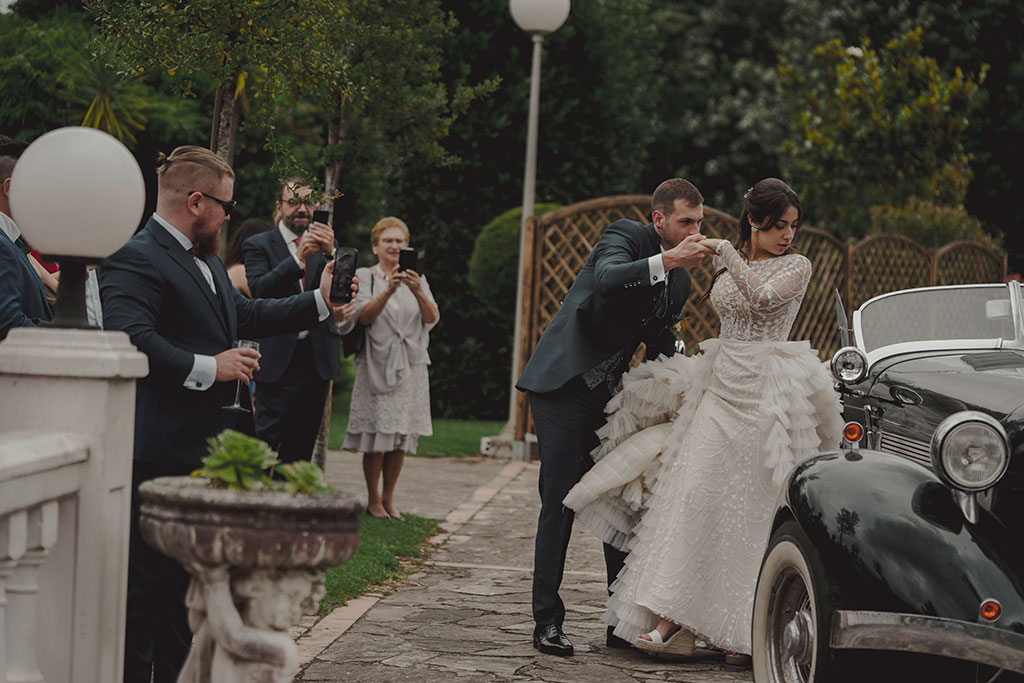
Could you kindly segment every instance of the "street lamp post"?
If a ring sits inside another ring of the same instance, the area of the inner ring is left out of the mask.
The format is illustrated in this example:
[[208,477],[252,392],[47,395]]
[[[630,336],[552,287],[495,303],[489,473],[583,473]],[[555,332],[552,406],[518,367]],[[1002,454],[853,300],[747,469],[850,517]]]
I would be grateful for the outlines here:
[[516,303],[509,404],[509,421],[504,432],[512,438],[517,415],[517,407],[515,383],[518,377],[518,363],[521,350],[520,338],[523,303],[524,256],[527,246],[525,238],[525,227],[527,219],[533,215],[535,200],[535,186],[539,108],[541,54],[543,37],[561,27],[567,18],[570,10],[570,0],[509,0],[510,13],[518,26],[531,35],[533,45],[526,153],[523,188],[522,218],[520,230],[520,244],[517,274]]

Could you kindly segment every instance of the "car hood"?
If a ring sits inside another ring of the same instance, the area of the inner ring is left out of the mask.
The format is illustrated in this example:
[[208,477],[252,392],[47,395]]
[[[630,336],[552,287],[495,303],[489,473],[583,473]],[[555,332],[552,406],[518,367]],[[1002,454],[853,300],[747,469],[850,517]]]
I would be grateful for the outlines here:
[[879,374],[879,380],[887,384],[896,384],[937,397],[951,409],[983,411],[1001,420],[1024,403],[1024,352],[1013,350],[999,350],[913,357],[895,362]]

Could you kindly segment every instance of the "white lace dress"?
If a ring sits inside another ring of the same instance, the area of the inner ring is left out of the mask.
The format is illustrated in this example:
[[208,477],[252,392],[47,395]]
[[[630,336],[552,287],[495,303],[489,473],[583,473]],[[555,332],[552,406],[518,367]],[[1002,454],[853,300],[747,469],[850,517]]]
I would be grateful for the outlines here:
[[593,453],[597,462],[564,501],[603,540],[630,553],[609,598],[605,621],[615,627],[614,634],[632,641],[665,617],[695,632],[716,647],[750,653],[751,611],[757,574],[767,541],[775,500],[788,473],[798,463],[839,443],[843,424],[830,377],[807,342],[786,342],[812,272],[806,257],[794,254],[748,263],[726,242],[715,260],[715,270],[725,267],[710,295],[721,320],[721,338],[701,343],[702,354],[685,358],[682,354],[645,363],[624,375],[623,390],[608,403],[609,422],[599,433],[603,444]]

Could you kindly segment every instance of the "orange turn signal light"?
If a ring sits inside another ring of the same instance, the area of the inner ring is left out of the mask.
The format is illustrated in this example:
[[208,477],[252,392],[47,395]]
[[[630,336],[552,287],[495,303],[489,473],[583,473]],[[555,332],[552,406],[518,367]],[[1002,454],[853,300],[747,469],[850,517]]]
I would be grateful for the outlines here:
[[989,599],[984,601],[981,605],[979,613],[982,619],[989,622],[994,622],[999,619],[1001,612],[1001,605],[996,599]]
[[859,443],[863,437],[864,433],[863,426],[856,422],[850,422],[845,425],[843,432],[843,436],[846,441],[852,443]]

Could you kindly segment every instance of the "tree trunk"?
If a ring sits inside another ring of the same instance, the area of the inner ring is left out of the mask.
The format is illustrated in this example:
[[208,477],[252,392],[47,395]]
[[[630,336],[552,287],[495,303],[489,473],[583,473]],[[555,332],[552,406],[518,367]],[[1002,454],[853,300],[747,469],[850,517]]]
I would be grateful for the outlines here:
[[[333,380],[328,384],[328,391],[321,423],[312,458],[313,462],[325,469],[326,461],[326,453],[328,447],[333,395]],[[339,162],[326,164],[324,184],[325,188],[324,197],[333,197],[339,183],[341,166]],[[337,121],[328,122],[328,147],[339,144],[345,130],[342,113]],[[334,200],[329,200],[328,209],[330,213],[330,221],[333,227]],[[336,239],[341,242],[336,232]]]
[[[215,154],[226,161],[230,166],[233,162],[233,154],[238,124],[238,112],[234,95],[237,81],[237,76],[220,84],[216,90],[210,148]],[[221,229],[220,242],[218,251],[221,258],[225,259],[228,240],[228,225],[226,221]]]

